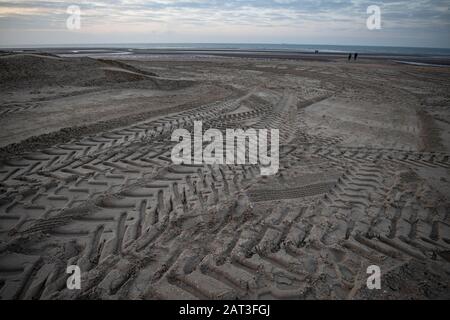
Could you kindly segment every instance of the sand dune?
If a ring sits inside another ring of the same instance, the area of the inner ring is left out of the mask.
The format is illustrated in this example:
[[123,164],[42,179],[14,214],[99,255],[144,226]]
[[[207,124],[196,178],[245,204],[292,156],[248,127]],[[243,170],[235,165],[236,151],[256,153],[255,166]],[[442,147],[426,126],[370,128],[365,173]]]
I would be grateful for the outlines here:
[[1,86],[5,88],[13,88],[20,89],[29,86],[35,88],[47,86],[106,86],[118,83],[140,81],[148,80],[148,86],[167,90],[179,88],[185,86],[192,85],[192,82],[180,80],[159,79],[157,74],[140,70],[121,62],[102,59],[98,60],[87,57],[75,58],[62,58],[58,56],[26,53],[27,54],[13,54],[0,57],[0,67],[2,71],[0,75]]

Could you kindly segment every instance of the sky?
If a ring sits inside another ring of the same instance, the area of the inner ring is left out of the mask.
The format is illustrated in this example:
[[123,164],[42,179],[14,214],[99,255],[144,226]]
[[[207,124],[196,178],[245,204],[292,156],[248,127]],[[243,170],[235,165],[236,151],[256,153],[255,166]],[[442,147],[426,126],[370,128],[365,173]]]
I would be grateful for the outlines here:
[[[151,1],[137,0],[88,1],[82,0],[0,0],[0,46],[79,44],[145,43],[263,43],[398,46],[450,48],[450,0],[305,0],[155,0]],[[381,10],[381,30],[371,30],[367,29],[366,20],[370,17],[366,9],[371,5],[377,5]],[[81,14],[80,29],[68,29],[66,21],[71,18],[66,9],[71,5],[79,6]]]

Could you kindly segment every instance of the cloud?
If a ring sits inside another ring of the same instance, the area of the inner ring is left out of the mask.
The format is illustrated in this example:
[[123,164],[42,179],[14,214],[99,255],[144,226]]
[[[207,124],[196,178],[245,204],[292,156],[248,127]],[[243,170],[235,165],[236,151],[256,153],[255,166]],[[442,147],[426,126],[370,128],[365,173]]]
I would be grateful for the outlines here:
[[[36,44],[47,42],[50,37],[53,41],[62,42],[79,41],[83,42],[96,41],[112,43],[133,41],[144,42],[162,41],[167,42],[238,42],[242,41],[257,42],[288,42],[303,43],[307,42],[324,43],[393,45],[438,46],[450,47],[450,13],[448,0],[422,0],[412,1],[390,0],[379,1],[365,0],[204,0],[155,0],[151,1],[137,0],[87,1],[39,0],[0,0],[0,39],[2,44],[16,43],[25,45],[29,40]],[[373,4],[380,5],[382,12],[382,30],[369,32],[365,27],[367,17],[366,8]],[[82,12],[82,29],[75,33],[66,29],[67,7],[75,4],[79,5]]]

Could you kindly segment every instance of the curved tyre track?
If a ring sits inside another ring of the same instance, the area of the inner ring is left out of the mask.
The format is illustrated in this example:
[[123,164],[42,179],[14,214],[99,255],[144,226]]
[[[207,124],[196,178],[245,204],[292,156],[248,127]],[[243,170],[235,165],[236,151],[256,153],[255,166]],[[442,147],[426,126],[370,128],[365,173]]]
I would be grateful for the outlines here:
[[[261,101],[252,111],[234,113],[243,101],[253,98],[251,92],[243,97],[198,108],[65,144],[4,162],[0,170],[3,191],[0,207],[0,296],[4,299],[122,298],[135,299],[255,299],[350,298],[358,296],[365,284],[365,267],[376,263],[386,270],[395,270],[411,261],[419,261],[448,277],[450,234],[448,207],[429,208],[425,200],[419,201],[410,194],[399,192],[398,181],[391,178],[403,169],[415,166],[449,168],[449,154],[385,149],[342,147],[332,141],[306,135],[298,125],[305,102],[298,106],[292,93],[285,93],[276,105]],[[172,164],[170,134],[176,128],[190,128],[195,120],[203,120],[205,128],[239,126],[247,120],[255,120],[255,128],[280,128],[281,161],[320,167],[324,162],[343,171],[337,181],[325,181],[294,188],[248,190],[262,181],[258,165],[218,166]],[[77,264],[83,272],[81,291],[67,291],[65,269],[68,264]],[[275,201],[279,204],[268,209],[265,205]],[[309,204],[302,205],[305,197]]]

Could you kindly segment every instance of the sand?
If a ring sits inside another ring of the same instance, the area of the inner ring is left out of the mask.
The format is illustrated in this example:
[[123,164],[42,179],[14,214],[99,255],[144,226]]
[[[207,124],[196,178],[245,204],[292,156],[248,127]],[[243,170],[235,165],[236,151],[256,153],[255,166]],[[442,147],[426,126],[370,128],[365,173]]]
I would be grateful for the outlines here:
[[[0,299],[449,299],[450,270],[450,173],[450,68],[401,64],[389,59],[365,58],[349,63],[345,58],[330,55],[291,60],[287,57],[179,55],[148,55],[95,59],[87,57],[64,57],[36,52],[0,56]],[[177,128],[191,128],[194,119],[214,128],[276,128],[280,130],[280,171],[275,176],[261,177],[258,165],[175,165],[170,161],[172,131]],[[66,289],[66,266],[79,265],[82,275],[80,291]],[[382,290],[369,290],[366,285],[368,266],[380,266]]]

